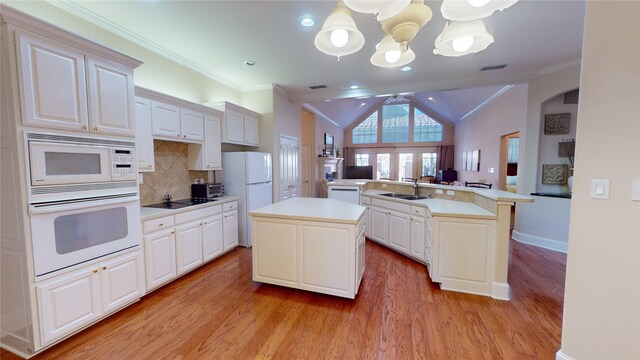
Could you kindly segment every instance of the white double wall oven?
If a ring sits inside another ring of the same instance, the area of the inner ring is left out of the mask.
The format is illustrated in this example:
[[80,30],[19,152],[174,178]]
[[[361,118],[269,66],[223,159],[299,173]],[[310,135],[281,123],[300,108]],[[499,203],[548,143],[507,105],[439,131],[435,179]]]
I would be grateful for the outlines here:
[[39,277],[92,260],[139,246],[141,242],[140,216],[135,149],[135,142],[131,141],[25,132],[25,142],[29,165],[27,169],[29,207],[35,275]]

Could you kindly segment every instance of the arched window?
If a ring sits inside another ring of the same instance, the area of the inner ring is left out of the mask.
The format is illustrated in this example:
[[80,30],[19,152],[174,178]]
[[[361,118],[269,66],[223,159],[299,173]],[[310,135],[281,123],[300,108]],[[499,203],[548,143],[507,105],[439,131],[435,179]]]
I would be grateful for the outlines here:
[[352,130],[352,144],[370,144],[377,143],[378,116],[378,110],[373,113]]
[[417,108],[414,108],[414,142],[427,142],[442,141],[443,133],[443,129],[442,125],[437,122],[430,117],[426,114]]

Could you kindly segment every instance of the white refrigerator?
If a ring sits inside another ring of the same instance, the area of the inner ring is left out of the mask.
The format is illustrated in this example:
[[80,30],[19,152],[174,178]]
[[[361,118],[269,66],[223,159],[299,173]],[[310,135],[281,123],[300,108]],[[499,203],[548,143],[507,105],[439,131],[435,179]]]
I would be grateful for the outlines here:
[[252,244],[251,236],[252,232],[249,211],[268,205],[272,203],[272,159],[270,153],[250,152],[223,152],[224,183],[226,195],[238,196],[239,245],[251,248]]

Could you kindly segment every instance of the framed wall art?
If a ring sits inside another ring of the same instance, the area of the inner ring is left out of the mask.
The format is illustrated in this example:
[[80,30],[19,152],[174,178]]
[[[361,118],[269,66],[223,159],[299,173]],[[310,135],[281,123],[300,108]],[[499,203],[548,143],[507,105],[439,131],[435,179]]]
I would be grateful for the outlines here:
[[569,133],[569,125],[570,117],[571,113],[559,113],[557,114],[546,114],[544,124],[544,134],[548,135],[551,134],[565,134]]
[[542,179],[542,184],[547,184],[562,185],[567,183],[569,166],[566,164],[543,164]]
[[480,150],[478,149],[472,151],[472,158],[471,171],[479,171],[480,154]]
[[462,170],[467,170],[467,152],[463,152],[462,155],[463,155],[462,160]]

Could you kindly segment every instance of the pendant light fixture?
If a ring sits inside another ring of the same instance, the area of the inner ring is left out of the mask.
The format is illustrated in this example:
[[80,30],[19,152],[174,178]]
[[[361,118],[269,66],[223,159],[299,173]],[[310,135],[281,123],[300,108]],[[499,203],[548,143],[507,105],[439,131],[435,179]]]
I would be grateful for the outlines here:
[[432,51],[435,54],[446,56],[455,57],[479,52],[487,48],[494,40],[492,36],[488,34],[481,19],[472,21],[453,21],[447,24],[441,34],[436,39],[435,44],[436,48]]
[[351,10],[362,13],[368,13],[375,14],[378,21],[387,19],[399,13],[408,6],[411,0],[344,0],[344,2]]
[[380,21],[383,31],[387,34],[391,34],[395,41],[401,45],[403,51],[407,51],[409,43],[414,39],[420,29],[425,26],[432,17],[432,12],[430,8],[424,4],[424,0],[412,0],[408,6],[398,14],[388,19]]
[[358,30],[349,10],[345,5],[343,1],[339,0],[335,8],[325,21],[322,28],[315,38],[315,45],[317,49],[326,54],[338,57],[338,61],[341,56],[349,55],[356,52],[362,48],[365,42],[363,34]]
[[406,51],[402,51],[401,45],[396,42],[390,34],[386,34],[380,43],[375,53],[371,56],[370,60],[373,65],[381,67],[398,67],[406,65],[412,62],[415,58],[415,53],[409,47]]
[[511,6],[517,2],[517,0],[443,0],[441,11],[444,18],[457,21],[468,21],[480,19],[490,16],[496,11],[501,11]]

